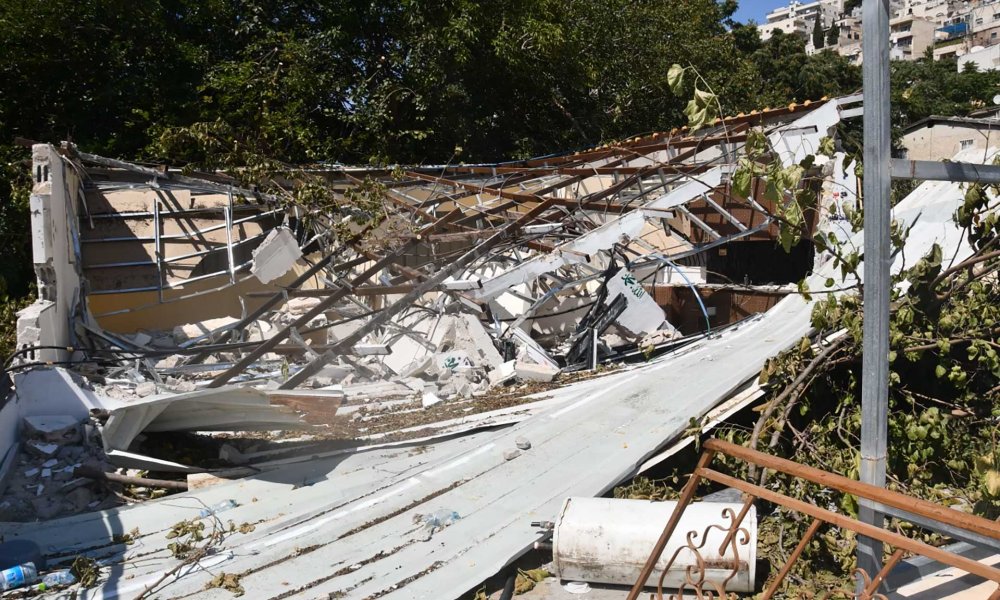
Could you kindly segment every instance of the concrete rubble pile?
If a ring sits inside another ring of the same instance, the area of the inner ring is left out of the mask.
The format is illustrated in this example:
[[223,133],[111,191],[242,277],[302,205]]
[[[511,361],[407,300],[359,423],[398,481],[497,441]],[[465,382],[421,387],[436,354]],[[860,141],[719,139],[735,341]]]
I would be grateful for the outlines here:
[[11,473],[4,493],[0,499],[0,521],[32,521],[38,519],[49,519],[62,515],[110,508],[121,504],[114,487],[79,473],[88,471],[84,467],[102,472],[113,469],[104,453],[95,422],[77,422],[74,418],[62,416],[37,416],[24,419],[24,449]]
[[[40,301],[20,314],[13,382],[51,364],[65,365],[75,378],[55,377],[77,402],[71,414],[106,412],[117,429],[103,443],[109,459],[118,466],[190,471],[193,466],[136,456],[134,443],[144,431],[269,431],[295,429],[290,413],[315,435],[368,440],[433,424],[507,408],[531,391],[604,364],[644,360],[771,307],[813,266],[812,255],[777,256],[777,227],[766,199],[733,195],[727,179],[748,126],[764,128],[781,160],[792,161],[816,150],[851,98],[782,108],[728,119],[693,135],[683,131],[666,132],[560,157],[511,164],[411,169],[400,174],[376,169],[304,169],[302,178],[319,180],[341,204],[315,211],[238,185],[216,174],[193,177],[82,153],[73,146],[35,146],[34,234]],[[352,205],[359,189],[378,189],[377,208]],[[835,213],[853,200],[838,191],[823,198]],[[834,180],[834,161],[820,157],[818,169]],[[218,418],[223,407],[240,411],[235,418]],[[849,189],[854,182],[837,180],[828,189]],[[259,394],[215,393],[233,387]]]
[[[514,469],[531,464],[562,437],[542,427],[579,426],[576,410],[593,400],[650,384],[641,377],[684,355],[681,348],[702,348],[721,332],[737,330],[779,304],[822,260],[808,238],[857,201],[853,169],[839,169],[844,155],[818,156],[811,169],[823,206],[803,223],[804,242],[787,253],[778,244],[777,204],[764,198],[762,180],[745,199],[733,191],[730,179],[751,126],[767,134],[772,159],[795,165],[819,148],[858,96],[794,105],[720,120],[703,130],[662,132],[566,155],[510,163],[397,169],[322,167],[302,169],[302,181],[320,182],[336,201],[318,210],[247,188],[217,173],[192,176],[83,153],[70,144],[34,146],[33,241],[40,300],[19,315],[17,352],[9,363],[0,412],[0,482],[7,481],[0,522],[107,509],[122,500],[122,478],[164,478],[170,491],[225,489],[230,478],[296,477],[302,461],[348,461],[368,451],[379,466],[346,472],[345,477],[402,472],[425,450],[434,454],[441,485],[420,498],[434,498],[473,478],[445,484],[445,479],[493,458]],[[758,396],[741,396],[756,367],[745,365],[725,376],[740,378],[670,415],[685,427],[717,408],[719,420]],[[615,441],[636,465],[679,436],[679,428]],[[583,494],[605,489],[629,472],[611,463],[596,463]],[[476,445],[515,423],[541,433]],[[433,539],[446,539],[468,523],[464,514]],[[292,482],[294,490],[323,487],[307,474]],[[639,399],[608,408],[604,416],[644,406]],[[415,493],[426,484],[415,477],[402,483]],[[129,501],[160,493],[129,489]],[[374,519],[344,535],[382,525]],[[414,507],[428,515],[447,506]],[[299,515],[291,504],[273,512]],[[397,449],[404,441],[414,446],[408,455]],[[359,200],[375,195],[375,208]]]

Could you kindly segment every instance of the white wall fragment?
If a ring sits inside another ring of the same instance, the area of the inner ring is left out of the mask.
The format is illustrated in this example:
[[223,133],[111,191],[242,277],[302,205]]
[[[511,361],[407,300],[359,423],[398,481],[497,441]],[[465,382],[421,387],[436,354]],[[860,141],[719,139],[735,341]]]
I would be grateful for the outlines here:
[[633,274],[623,268],[616,273],[607,283],[608,293],[604,303],[610,305],[618,295],[624,295],[627,304],[624,311],[616,320],[618,324],[635,334],[651,333],[661,328],[666,319],[663,310],[647,292]]
[[280,277],[289,271],[302,255],[301,250],[295,237],[289,229],[284,227],[280,227],[271,231],[258,248],[253,251],[253,263],[250,271],[263,283],[268,283]]

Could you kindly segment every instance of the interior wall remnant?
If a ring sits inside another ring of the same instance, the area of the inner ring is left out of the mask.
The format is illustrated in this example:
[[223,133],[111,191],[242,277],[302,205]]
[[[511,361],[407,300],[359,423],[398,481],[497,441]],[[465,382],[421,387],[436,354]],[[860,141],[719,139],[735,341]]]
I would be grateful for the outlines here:
[[665,311],[668,319],[681,333],[688,335],[706,331],[706,318],[700,304],[703,303],[708,314],[708,323],[713,330],[769,310],[791,291],[784,287],[760,288],[724,287],[700,286],[696,288],[701,303],[694,296],[695,291],[685,286],[671,286],[657,285],[647,287],[650,294]]
[[[88,305],[100,327],[108,331],[118,333],[133,333],[139,330],[153,328],[169,329],[176,326],[223,317],[239,317],[263,304],[268,298],[253,294],[261,292],[276,292],[288,284],[307,268],[304,262],[298,261],[291,271],[268,284],[262,284],[254,277],[245,278],[234,285],[223,284],[217,279],[207,279],[188,283],[182,287],[163,290],[164,303],[159,303],[156,291],[92,295],[88,296]],[[313,279],[300,286],[304,289],[315,289],[318,285],[318,280]]]
[[[80,181],[75,172],[68,168],[56,148],[48,144],[37,144],[32,147],[33,164],[32,169],[33,185],[30,202],[33,262],[38,284],[38,300],[18,314],[17,341],[18,348],[37,346],[52,346],[65,347],[73,345],[73,316],[80,302],[79,241],[77,210]],[[68,351],[43,347],[33,354],[34,360],[63,361],[68,359]]]
[[786,253],[776,241],[734,241],[706,251],[708,283],[751,285],[785,284],[796,283],[808,275],[813,267],[815,247],[811,240],[803,240]]

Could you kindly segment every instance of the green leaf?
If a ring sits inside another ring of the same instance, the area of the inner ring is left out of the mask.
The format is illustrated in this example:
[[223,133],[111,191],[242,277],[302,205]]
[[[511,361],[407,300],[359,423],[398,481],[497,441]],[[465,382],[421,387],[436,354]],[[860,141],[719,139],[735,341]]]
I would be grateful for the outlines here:
[[792,165],[783,170],[782,177],[783,186],[790,190],[798,187],[801,181],[804,171],[803,167],[799,165]]
[[812,298],[810,292],[809,287],[805,279],[801,279],[797,285],[798,291],[802,296],[805,301],[809,302]]
[[821,139],[818,151],[819,154],[832,158],[834,156],[835,150],[834,140],[830,136],[826,136]]
[[732,175],[732,190],[735,194],[744,198],[748,198],[751,193],[753,174],[751,166],[744,163],[745,159],[741,159],[736,171]]
[[716,102],[716,97],[713,93],[700,89],[696,87],[694,91],[694,100],[702,107],[708,107]]
[[667,75],[667,82],[672,92],[676,95],[680,95],[682,92],[683,80],[685,69],[678,64],[672,64],[668,70]]
[[753,157],[757,157],[767,151],[768,147],[767,137],[761,129],[757,128],[750,130],[747,134],[747,138],[745,144],[745,151],[748,156]]

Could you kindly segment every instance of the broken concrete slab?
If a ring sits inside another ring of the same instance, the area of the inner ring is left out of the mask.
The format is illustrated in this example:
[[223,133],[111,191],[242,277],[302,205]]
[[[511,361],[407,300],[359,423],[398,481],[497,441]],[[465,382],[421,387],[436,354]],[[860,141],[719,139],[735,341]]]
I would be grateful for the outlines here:
[[41,442],[37,440],[30,440],[25,443],[25,448],[27,452],[36,456],[46,458],[55,456],[59,449],[59,445],[55,443]]
[[69,415],[36,415],[23,418],[26,435],[34,440],[62,445],[78,443],[81,439],[80,419]]
[[198,322],[179,325],[173,328],[173,333],[174,341],[179,344],[198,338],[202,337],[238,322],[238,319],[231,317],[219,317]]
[[517,377],[525,381],[544,382],[550,382],[560,373],[560,369],[547,364],[539,364],[521,361],[515,362],[515,372]]
[[[661,329],[667,320],[663,310],[645,290],[634,274],[623,268],[608,280],[607,285],[608,293],[604,303],[609,305],[618,295],[622,295],[626,300],[626,306],[624,312],[616,318],[617,323],[634,334],[639,335],[651,333]],[[673,331],[674,327],[666,323],[667,331]]]
[[296,411],[286,406],[272,404],[268,392],[251,388],[224,387],[177,394],[164,394],[133,400],[109,401],[109,417],[102,430],[105,450],[127,450],[136,436],[145,431],[199,431],[300,429],[309,427]]
[[489,374],[489,381],[491,386],[496,386],[504,384],[516,378],[516,360],[511,360],[502,363]]
[[253,251],[251,272],[261,283],[269,283],[287,273],[301,257],[302,253],[294,234],[287,227],[280,227],[271,231],[260,245]]

